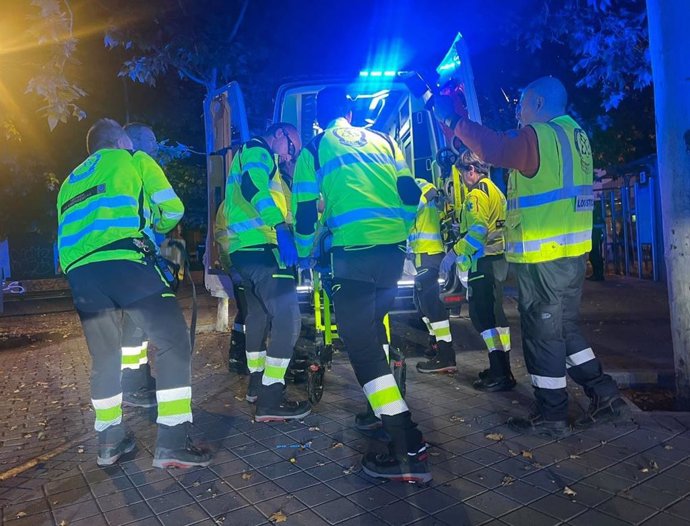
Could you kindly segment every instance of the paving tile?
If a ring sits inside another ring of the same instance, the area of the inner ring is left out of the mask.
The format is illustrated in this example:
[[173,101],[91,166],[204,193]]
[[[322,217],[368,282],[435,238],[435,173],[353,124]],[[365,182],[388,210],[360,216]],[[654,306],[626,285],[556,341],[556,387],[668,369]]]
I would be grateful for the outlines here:
[[214,516],[216,524],[220,524],[248,526],[257,526],[266,524],[266,518],[256,509],[250,506],[245,507],[222,513]]
[[250,503],[255,504],[281,495],[285,495],[287,493],[282,488],[273,482],[267,480],[267,482],[250,486],[237,491]]
[[216,474],[221,477],[241,473],[244,471],[250,470],[251,468],[247,463],[240,459],[230,461],[219,464],[212,463],[209,467]]
[[[268,479],[256,471],[249,469],[247,471],[227,476],[221,478],[234,489],[239,490],[246,487],[267,481]],[[292,476],[298,476],[298,474]]]
[[253,505],[267,517],[269,517],[276,512],[281,511],[286,515],[290,516],[308,508],[306,505],[293,495],[285,494],[264,501]]
[[530,504],[530,508],[537,510],[560,520],[565,521],[582,513],[587,509],[583,504],[573,501],[560,495],[549,495]]
[[44,512],[35,514],[24,517],[5,517],[5,524],[9,526],[54,526],[55,523],[52,515],[48,512]]
[[185,526],[193,524],[206,519],[210,524],[211,522],[209,515],[200,505],[192,504],[162,513],[157,515],[158,519],[162,522],[164,526]]
[[[304,509],[293,514],[287,514],[287,521],[284,523],[288,526],[330,526],[330,523],[322,518],[314,512],[308,509]],[[376,526],[380,526],[380,520],[377,520]],[[356,521],[359,517],[352,519]],[[240,523],[230,523],[233,524],[242,524]],[[363,526],[367,523],[362,523]],[[354,524],[361,524],[357,522]],[[340,523],[340,525],[347,523]]]
[[436,487],[437,490],[446,494],[458,501],[463,501],[481,493],[487,491],[486,487],[461,477],[448,482]]
[[372,481],[369,477],[364,478],[354,473],[349,475],[345,475],[339,478],[329,480],[326,484],[331,488],[337,491],[341,495],[345,496],[368,489],[373,489],[377,486],[383,483],[383,482]]
[[292,492],[292,494],[305,504],[310,508],[342,497],[337,491],[323,484],[320,484],[312,486]]
[[142,501],[142,497],[136,489],[130,488],[117,493],[110,494],[97,498],[97,502],[100,508],[105,512],[113,510],[121,507],[130,505]]
[[368,511],[385,506],[398,500],[397,497],[385,491],[379,487],[369,487],[371,488],[348,495],[348,499],[355,503],[359,506]]
[[688,522],[687,518],[681,518],[670,514],[664,513],[659,513],[643,523],[642,522],[643,526],[687,526]]
[[340,465],[333,462],[307,469],[307,473],[317,479],[324,482],[332,480],[337,478],[341,478],[346,470]]
[[657,510],[662,510],[674,502],[678,500],[677,496],[656,489],[646,485],[642,484],[619,493],[620,496],[656,509]]
[[642,522],[657,513],[655,509],[619,496],[616,496],[611,499],[601,504],[597,508],[598,511],[604,512],[621,519],[636,524]]
[[49,512],[49,507],[48,500],[43,497],[36,499],[30,500],[23,502],[8,505],[3,509],[6,520],[14,520],[19,513],[23,516],[33,515],[45,512]]
[[173,478],[168,478],[157,482],[140,486],[137,489],[145,499],[149,499],[171,493],[178,492],[182,489],[178,481]]
[[500,517],[501,521],[512,526],[523,526],[528,524],[531,526],[553,526],[559,523],[559,520],[534,509],[530,507],[523,507]]
[[52,510],[58,524],[63,521],[69,524],[77,520],[86,518],[102,514],[94,500],[89,500]]
[[249,503],[238,493],[233,491],[218,496],[215,498],[211,498],[200,501],[199,505],[207,511],[212,516],[216,516],[224,514],[246,506]]
[[[604,472],[600,472],[583,479],[586,484],[603,490],[612,493],[624,490],[635,484],[632,481],[608,474]],[[650,483],[652,479],[646,483]]]
[[492,517],[477,509],[465,504],[458,504],[433,515],[433,518],[451,526],[472,526],[487,523]]
[[591,509],[576,517],[569,520],[568,524],[576,526],[590,526],[594,525],[599,526],[629,526],[630,523],[621,520],[595,510]]
[[193,499],[185,490],[180,490],[175,492],[147,499],[147,504],[153,509],[156,514],[160,514],[164,512],[191,504],[195,501]]
[[364,509],[353,502],[344,497],[342,497],[311,508],[312,510],[328,522],[334,524],[357,516],[364,513]]
[[[680,501],[670,506],[666,509],[664,511],[673,515],[686,519],[690,519],[690,499],[686,497]],[[686,485],[686,490],[689,489]]]
[[[382,526],[382,519],[376,516],[371,513],[366,513],[347,520],[339,523],[338,522],[338,526]],[[304,526],[311,526],[311,524],[307,524]]]
[[153,469],[151,470],[146,470],[129,474],[127,474],[127,478],[136,486],[141,486],[158,482],[165,480],[172,480],[173,476],[167,470],[157,469]]
[[104,517],[100,515],[96,515],[81,519],[76,520],[69,522],[69,526],[109,526],[108,523]]
[[521,504],[494,491],[489,491],[466,500],[464,503],[469,505],[491,516],[499,516],[519,508]]
[[277,479],[274,482],[284,490],[289,493],[294,493],[299,490],[320,484],[319,480],[315,478],[308,473],[304,472],[300,472]]
[[511,483],[495,489],[494,491],[504,496],[523,504],[528,504],[545,496],[549,493],[542,489],[519,480],[516,480]]
[[676,478],[668,476],[662,473],[644,481],[643,485],[657,489],[679,497],[679,498],[685,496],[688,492],[688,485],[680,482]]
[[215,480],[218,480],[218,475],[208,468],[200,468],[202,469],[175,471],[171,473],[182,487],[188,488],[198,486],[201,484]]
[[104,513],[108,523],[114,526],[128,523],[147,518],[153,516],[153,512],[149,506],[144,502],[140,502],[116,509]]
[[568,498],[572,501],[590,507],[595,507],[602,502],[610,498],[614,495],[611,493],[589,485],[582,482],[577,482],[567,487],[576,492],[576,495]]
[[125,476],[122,477],[116,477],[112,479],[102,480],[95,482],[89,484],[89,488],[97,498],[98,497],[134,488],[132,481],[131,481]]
[[86,487],[87,483],[83,475],[79,474],[79,475],[61,479],[46,483],[44,486],[47,495],[49,495],[75,489]]
[[377,509],[371,512],[382,520],[389,524],[397,526],[407,524],[428,516],[428,514],[422,510],[404,501],[398,501]]
[[505,474],[490,468],[485,468],[471,473],[465,476],[466,479],[470,481],[483,486],[488,489],[500,487],[505,477]]

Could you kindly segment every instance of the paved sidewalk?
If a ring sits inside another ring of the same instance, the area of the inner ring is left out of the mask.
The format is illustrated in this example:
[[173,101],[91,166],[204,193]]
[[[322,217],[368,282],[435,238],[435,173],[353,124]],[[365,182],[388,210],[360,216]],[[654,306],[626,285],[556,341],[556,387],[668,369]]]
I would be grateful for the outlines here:
[[[2,389],[0,433],[0,522],[4,525],[152,525],[223,524],[254,525],[276,523],[318,525],[440,524],[549,525],[689,524],[690,511],[690,415],[634,413],[634,420],[578,433],[558,442],[517,435],[503,425],[508,416],[527,412],[532,398],[521,357],[514,358],[519,387],[512,393],[480,394],[469,387],[470,381],[485,365],[486,356],[467,319],[453,320],[460,370],[456,376],[424,376],[414,370],[415,356],[408,359],[408,404],[430,444],[434,481],[428,486],[378,482],[358,472],[361,453],[380,444],[371,442],[353,429],[353,415],[364,407],[364,398],[344,355],[337,354],[322,401],[304,422],[253,424],[251,407],[243,399],[247,378],[226,373],[227,334],[200,334],[194,358],[194,429],[216,453],[210,467],[189,471],[151,469],[155,430],[151,415],[143,410],[125,408],[125,418],[136,434],[138,449],[117,466],[103,470],[95,465],[96,442],[88,400],[88,356],[83,339],[75,336],[30,348],[0,352]],[[394,323],[394,333],[410,355],[426,336],[399,317]],[[4,472],[42,454],[35,466],[2,481]],[[578,388],[571,388],[573,417],[587,402]],[[619,308],[603,305],[625,322],[626,302]],[[585,304],[585,318],[603,322],[602,331],[608,330],[608,318],[597,320]],[[290,385],[292,396],[303,396],[303,386]],[[516,326],[514,304],[508,303],[511,326]]]

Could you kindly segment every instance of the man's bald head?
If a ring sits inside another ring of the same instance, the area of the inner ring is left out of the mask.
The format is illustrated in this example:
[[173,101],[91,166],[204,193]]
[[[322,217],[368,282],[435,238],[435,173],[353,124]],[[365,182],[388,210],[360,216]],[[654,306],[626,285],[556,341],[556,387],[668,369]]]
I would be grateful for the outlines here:
[[547,122],[552,119],[566,113],[567,97],[567,93],[565,88],[561,81],[554,77],[548,76],[537,79],[529,84],[523,91],[518,108],[517,107],[516,116],[522,126],[528,125],[535,122]]
[[135,150],[144,152],[154,157],[158,151],[158,143],[155,135],[151,127],[142,123],[135,122],[126,125],[124,129],[132,141]]

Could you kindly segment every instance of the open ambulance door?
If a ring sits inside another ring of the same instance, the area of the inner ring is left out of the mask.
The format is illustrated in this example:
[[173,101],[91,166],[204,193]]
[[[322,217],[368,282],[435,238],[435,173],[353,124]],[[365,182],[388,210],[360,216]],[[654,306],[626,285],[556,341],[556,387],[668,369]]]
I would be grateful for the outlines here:
[[239,84],[234,81],[209,94],[204,101],[204,116],[206,143],[207,175],[207,220],[206,253],[204,259],[204,282],[207,289],[213,296],[223,298],[232,297],[232,285],[229,278],[220,267],[218,252],[214,239],[215,218],[218,208],[225,196],[225,184],[234,151],[242,144],[250,139],[244,100]]

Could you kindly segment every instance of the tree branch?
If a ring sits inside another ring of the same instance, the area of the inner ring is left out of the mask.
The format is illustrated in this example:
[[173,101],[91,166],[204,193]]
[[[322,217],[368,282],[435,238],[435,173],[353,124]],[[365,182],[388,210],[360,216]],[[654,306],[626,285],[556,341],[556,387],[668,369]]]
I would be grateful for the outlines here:
[[237,33],[245,15],[249,2],[249,0],[244,0],[240,12],[231,32],[228,41],[229,43],[233,41]]
[[202,85],[207,88],[208,82],[201,77],[194,74],[189,71],[185,68],[179,65],[175,65],[179,72],[191,80]]

